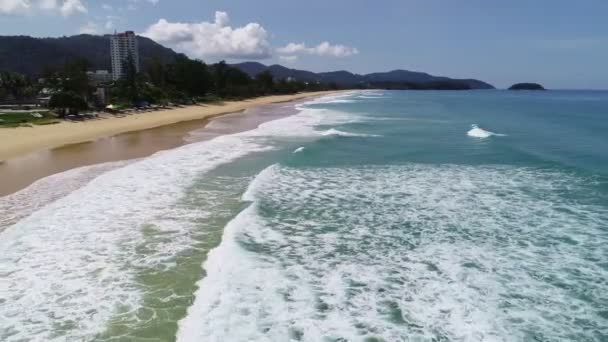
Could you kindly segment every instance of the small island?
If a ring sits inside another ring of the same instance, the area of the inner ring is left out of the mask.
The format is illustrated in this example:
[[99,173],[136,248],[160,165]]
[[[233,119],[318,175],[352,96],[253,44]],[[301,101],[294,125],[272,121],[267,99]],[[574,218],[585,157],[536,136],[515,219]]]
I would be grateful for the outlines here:
[[517,83],[508,88],[510,90],[546,90],[543,86],[537,83]]

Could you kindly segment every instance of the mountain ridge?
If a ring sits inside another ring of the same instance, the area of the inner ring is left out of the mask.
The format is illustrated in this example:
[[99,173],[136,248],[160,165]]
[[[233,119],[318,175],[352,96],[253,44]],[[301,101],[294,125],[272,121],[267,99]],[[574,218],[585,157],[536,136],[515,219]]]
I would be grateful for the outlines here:
[[[91,69],[100,70],[110,70],[110,46],[109,35],[96,35],[80,34],[80,35],[51,38],[36,38],[28,36],[0,36],[0,70],[18,72],[31,77],[38,77],[44,72],[45,68],[64,64],[74,59],[85,58],[90,62]],[[493,89],[492,85],[476,79],[459,79],[442,76],[436,76],[423,72],[398,69],[386,72],[378,72],[361,75],[344,70],[314,73],[310,71],[289,68],[278,64],[268,65],[257,62],[244,62],[231,65],[254,77],[261,72],[268,70],[277,79],[291,78],[305,82],[334,83],[342,87],[369,87],[379,86],[398,89],[433,89],[433,84],[440,84],[448,89]],[[173,62],[177,57],[182,55],[145,37],[138,36],[141,63],[145,65],[146,61],[155,58],[167,63]],[[425,88],[424,85],[430,85],[430,88]],[[416,88],[421,84],[423,88]]]
[[[88,60],[92,69],[101,70],[111,70],[110,53],[110,35],[95,35],[81,34],[80,35],[52,38],[35,38],[28,36],[0,36],[0,70],[17,72],[32,77],[40,76],[46,67],[58,66],[79,58],[84,58]],[[158,58],[167,63],[172,62],[180,54],[155,42],[149,38],[137,36],[141,60],[144,61],[148,58]]]
[[471,89],[494,89],[494,86],[486,82],[471,78],[463,79],[451,78],[443,76],[435,76],[425,72],[412,71],[401,69],[397,69],[386,72],[378,72],[361,75],[344,70],[316,73],[309,71],[290,68],[275,64],[267,66],[259,62],[245,62],[241,63],[230,64],[253,77],[261,72],[268,70],[276,78],[286,78],[291,77],[300,81],[309,82],[320,82],[329,83],[334,82],[340,85],[354,86],[361,85],[372,85],[375,83],[423,83],[446,82],[460,82],[470,86]]

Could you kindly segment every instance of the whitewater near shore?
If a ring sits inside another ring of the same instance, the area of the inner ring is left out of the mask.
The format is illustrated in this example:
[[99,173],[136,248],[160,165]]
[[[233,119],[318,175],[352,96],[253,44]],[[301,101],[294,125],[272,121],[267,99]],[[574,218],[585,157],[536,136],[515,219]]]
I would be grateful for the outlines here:
[[162,126],[185,121],[204,119],[224,114],[242,111],[249,108],[266,104],[290,101],[309,97],[322,95],[331,93],[336,91],[302,93],[291,95],[284,95],[268,96],[240,101],[227,101],[220,104],[198,105],[189,106],[181,108],[131,115],[124,117],[112,117],[96,120],[76,123],[72,122],[64,122],[54,125],[16,128],[12,129],[0,129],[0,161],[23,155],[28,153],[61,146],[95,140],[104,137]]
[[[500,341],[550,340],[602,341],[606,339],[606,270],[602,256],[606,242],[608,149],[601,129],[608,96],[583,92],[562,92],[550,98],[538,94],[434,92],[359,91],[257,108],[211,120],[205,130],[239,126],[247,128],[192,142],[142,158],[84,167],[48,177],[0,202],[0,280],[0,341],[133,340],[178,341],[372,341],[435,340]],[[571,116],[575,110],[588,113],[586,117]],[[243,124],[258,115],[262,122]],[[577,132],[591,132],[584,141]]]

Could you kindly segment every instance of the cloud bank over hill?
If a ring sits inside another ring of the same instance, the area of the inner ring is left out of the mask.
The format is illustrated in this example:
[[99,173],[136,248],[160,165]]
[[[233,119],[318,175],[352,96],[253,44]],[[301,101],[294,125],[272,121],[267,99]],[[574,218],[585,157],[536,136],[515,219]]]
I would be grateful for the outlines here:
[[358,54],[359,53],[358,49],[351,47],[339,44],[333,45],[329,42],[325,41],[313,47],[307,47],[305,43],[290,43],[283,47],[276,49],[281,54],[288,55],[307,54],[320,56],[339,57],[346,57]]
[[162,19],[148,28],[142,35],[150,38],[158,42],[172,47],[193,57],[202,58],[210,56],[244,59],[263,59],[271,56],[271,49],[269,41],[269,34],[263,26],[257,23],[249,23],[241,27],[230,27],[230,18],[226,12],[217,11],[213,22],[186,23],[178,22],[172,22]]
[[[316,45],[303,42],[289,42],[283,46],[271,43],[271,38],[276,38],[261,23],[255,22],[240,24],[232,24],[227,11],[216,11],[213,20],[191,21],[172,21],[162,17],[143,29],[142,35],[174,49],[191,57],[206,60],[234,59],[239,60],[261,60],[275,57],[284,63],[294,63],[304,56],[319,58],[345,58],[359,54],[359,49],[343,44],[335,44],[325,40]],[[135,30],[137,29],[129,26],[128,13],[135,13],[145,5],[149,8],[157,6],[161,0],[125,0],[113,3],[109,1],[95,2],[88,0],[0,0],[0,16],[31,17],[50,15],[56,18],[63,18],[77,25],[78,33],[94,35],[110,34],[118,28]]]
[[[217,11],[213,22],[204,21],[197,23],[171,22],[165,19],[161,19],[156,23],[147,28],[142,35],[196,58],[202,58],[211,57],[260,60],[271,57],[273,50],[269,33],[261,24],[254,22],[241,26],[231,26],[227,12]],[[301,55],[312,55],[320,57],[346,57],[358,54],[358,49],[340,44],[332,44],[326,41],[315,46],[309,47],[304,43],[290,43],[285,46],[276,49],[281,60],[294,62]]]

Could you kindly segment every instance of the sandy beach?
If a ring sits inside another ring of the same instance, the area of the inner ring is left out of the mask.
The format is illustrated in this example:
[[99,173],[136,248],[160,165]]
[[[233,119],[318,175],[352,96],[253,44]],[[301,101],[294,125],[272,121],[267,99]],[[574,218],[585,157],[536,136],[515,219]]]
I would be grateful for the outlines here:
[[[5,196],[25,188],[37,180],[55,174],[83,166],[146,157],[158,151],[175,148],[189,142],[186,139],[190,132],[200,132],[194,140],[204,140],[220,134],[227,134],[255,128],[260,122],[273,119],[265,115],[261,116],[250,111],[260,106],[259,111],[272,111],[272,106],[281,106],[280,102],[288,102],[324,94],[328,92],[317,92],[283,96],[273,96],[209,105],[197,105],[160,111],[134,114],[123,117],[110,116],[104,119],[85,122],[64,122],[55,125],[0,129],[0,179],[0,196]],[[223,122],[224,128],[219,130],[205,129],[210,120]],[[239,113],[248,110],[245,114],[225,115],[231,113]]]
[[165,110],[130,115],[123,117],[107,117],[103,119],[81,122],[64,122],[54,125],[0,129],[0,162],[32,152],[53,148],[65,145],[85,142],[129,132],[148,129],[180,122],[210,118],[219,115],[241,111],[253,107],[273,103],[290,101],[330,93],[331,92],[321,92],[303,93],[292,95],[282,95],[262,97],[240,101],[229,101],[218,104],[195,105]]

